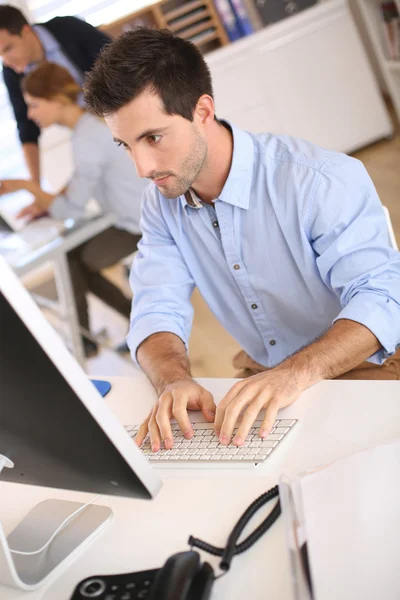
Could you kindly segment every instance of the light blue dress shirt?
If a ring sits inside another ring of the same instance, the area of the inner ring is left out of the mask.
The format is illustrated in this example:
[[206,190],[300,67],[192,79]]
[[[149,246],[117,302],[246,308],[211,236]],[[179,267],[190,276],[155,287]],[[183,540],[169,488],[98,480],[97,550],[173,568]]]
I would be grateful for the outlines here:
[[[77,84],[82,88],[84,81],[84,73],[79,69],[75,65],[67,56],[64,52],[59,43],[49,31],[45,27],[38,25],[34,25],[32,28],[38,37],[43,48],[46,60],[57,64],[67,69]],[[36,63],[32,63],[24,70],[27,73],[34,69],[37,65]],[[80,94],[78,102],[82,107],[84,105],[83,98],[83,94]]]
[[390,248],[387,225],[381,204],[372,182],[361,162],[343,154],[322,149],[300,139],[269,134],[251,135],[232,126],[234,148],[230,173],[221,193],[212,206],[192,207],[183,196],[167,200],[152,183],[144,197],[141,225],[143,235],[131,275],[131,284],[134,295],[128,343],[134,358],[141,342],[155,332],[172,332],[188,343],[193,313],[190,298],[195,285],[219,321],[254,360],[268,367],[274,366],[327,331],[336,319],[345,318],[361,323],[375,334],[383,348],[369,360],[380,364],[400,346],[400,253]]

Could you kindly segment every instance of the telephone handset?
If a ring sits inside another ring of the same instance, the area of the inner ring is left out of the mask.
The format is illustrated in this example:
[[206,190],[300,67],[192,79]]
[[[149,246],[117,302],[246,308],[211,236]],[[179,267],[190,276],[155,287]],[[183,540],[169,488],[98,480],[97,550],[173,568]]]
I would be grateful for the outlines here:
[[208,562],[201,563],[199,554],[194,551],[188,551],[175,554],[170,557],[156,575],[149,600],[207,600],[210,598],[211,590],[215,577],[212,568]]

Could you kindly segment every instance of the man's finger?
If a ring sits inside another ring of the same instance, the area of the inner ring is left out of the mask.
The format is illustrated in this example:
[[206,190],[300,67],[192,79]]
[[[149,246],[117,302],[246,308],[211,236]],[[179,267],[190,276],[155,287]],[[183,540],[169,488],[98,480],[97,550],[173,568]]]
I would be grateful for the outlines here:
[[161,395],[158,402],[158,409],[156,413],[155,418],[161,438],[164,443],[164,447],[167,449],[171,449],[174,443],[170,421],[172,414],[172,404],[173,400],[171,392],[166,392]]
[[246,380],[235,383],[221,401],[217,407],[215,418],[215,431],[219,434],[225,415],[225,411],[227,406],[235,399],[246,385]]
[[[222,444],[229,444],[237,421],[241,412],[245,406],[251,404],[258,394],[258,390],[252,385],[248,385],[234,398],[226,408],[224,412],[224,417],[221,426],[219,439]],[[249,414],[254,413],[254,421],[259,411],[255,412],[255,408],[248,408]]]
[[233,443],[238,446],[241,446],[245,441],[254,422],[257,418],[261,409],[265,406],[267,396],[261,394],[253,399],[244,412],[237,433],[233,439]]
[[181,430],[187,439],[191,439],[193,436],[193,428],[190,422],[187,410],[187,397],[180,392],[176,392],[173,396],[172,411],[172,415],[176,420]]
[[276,419],[279,407],[279,401],[275,398],[268,403],[266,408],[266,412],[259,433],[260,437],[264,438],[267,437],[271,430]]
[[200,399],[200,404],[202,412],[204,416],[208,422],[214,422],[215,418],[216,410],[216,406],[212,394],[205,390]]
[[148,424],[150,416],[141,424],[141,425],[134,439],[135,443],[140,447],[143,443],[143,442],[147,435],[148,431]]
[[156,420],[156,413],[158,409],[158,405],[156,404],[150,416],[148,424],[148,429],[150,437],[151,444],[151,448],[154,453],[160,450],[161,442],[160,434],[158,426]]

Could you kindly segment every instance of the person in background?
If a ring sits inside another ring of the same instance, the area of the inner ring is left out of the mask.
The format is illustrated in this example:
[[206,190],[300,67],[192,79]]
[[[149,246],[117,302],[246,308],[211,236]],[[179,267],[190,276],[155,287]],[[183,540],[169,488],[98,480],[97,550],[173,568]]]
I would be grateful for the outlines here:
[[[202,410],[205,418],[212,421],[221,443],[242,446],[261,409],[265,410],[259,436],[268,436],[279,409],[294,403],[303,391],[321,380],[342,377],[352,379],[400,379],[400,253],[391,248],[384,212],[373,183],[361,162],[342,153],[326,150],[306,141],[291,136],[246,132],[216,116],[210,72],[201,54],[193,44],[166,31],[138,28],[117,38],[102,53],[85,81],[84,94],[88,106],[107,121],[116,142],[123,146],[141,176],[152,180],[144,196],[141,224],[142,237],[131,273],[133,304],[128,342],[133,357],[148,375],[158,393],[158,399],[135,439],[139,445],[149,431],[153,450],[158,451],[162,440],[167,449],[173,446],[170,418],[175,417],[186,438],[194,436],[187,409]],[[244,348],[235,361],[250,376],[235,384],[216,408],[210,393],[191,378],[187,349],[193,314],[190,298],[195,284],[217,318]],[[232,436],[239,418],[238,432]]]
[[22,13],[15,7],[8,5],[0,5],[0,56],[3,62],[3,76],[15,116],[27,166],[32,180],[40,183],[40,166],[38,144],[40,130],[36,123],[29,118],[26,105],[20,87],[22,77],[43,60],[54,62],[66,68],[78,85],[82,86],[85,72],[89,71],[102,48],[111,40],[107,35],[89,24],[75,17],[56,17],[46,23],[30,25]]
[[[70,128],[72,132],[72,149],[74,172],[66,187],[58,194],[54,195],[44,192],[37,183],[31,180],[2,180],[0,188],[0,193],[5,194],[24,189],[33,194],[35,201],[22,210],[19,216],[35,218],[48,211],[52,217],[62,219],[70,217],[76,219],[83,218],[88,200],[95,198],[103,212],[113,212],[117,218],[115,225],[71,252],[68,258],[80,324],[84,329],[89,330],[89,319],[86,292],[91,292],[128,319],[130,314],[131,302],[120,290],[101,274],[101,270],[114,264],[136,251],[137,244],[141,236],[139,224],[142,193],[147,183],[139,178],[129,158],[122,149],[117,148],[104,121],[86,112],[77,102],[81,89],[66,69],[56,64],[45,62],[28,74],[22,81],[22,89],[30,118],[42,128],[57,124]],[[86,355],[90,356],[96,353],[97,346],[84,335],[83,339]]]

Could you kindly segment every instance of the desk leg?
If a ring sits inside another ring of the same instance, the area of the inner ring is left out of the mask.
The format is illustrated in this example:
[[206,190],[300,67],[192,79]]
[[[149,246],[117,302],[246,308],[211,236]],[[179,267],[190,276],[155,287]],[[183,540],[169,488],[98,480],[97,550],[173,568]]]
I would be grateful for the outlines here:
[[70,330],[70,335],[73,354],[82,367],[85,368],[85,360],[80,328],[71,279],[67,258],[64,253],[60,253],[54,260],[55,278],[59,300],[63,316],[68,322]]

